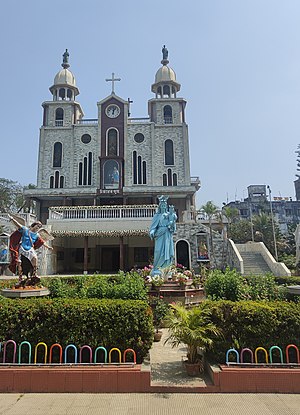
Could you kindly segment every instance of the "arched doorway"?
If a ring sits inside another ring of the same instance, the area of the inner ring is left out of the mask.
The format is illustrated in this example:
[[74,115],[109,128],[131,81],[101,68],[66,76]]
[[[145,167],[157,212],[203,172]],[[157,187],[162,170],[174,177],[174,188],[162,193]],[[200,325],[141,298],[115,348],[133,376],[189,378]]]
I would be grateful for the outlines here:
[[178,264],[180,264],[189,269],[190,267],[190,248],[188,242],[184,240],[178,240],[176,244],[176,260]]

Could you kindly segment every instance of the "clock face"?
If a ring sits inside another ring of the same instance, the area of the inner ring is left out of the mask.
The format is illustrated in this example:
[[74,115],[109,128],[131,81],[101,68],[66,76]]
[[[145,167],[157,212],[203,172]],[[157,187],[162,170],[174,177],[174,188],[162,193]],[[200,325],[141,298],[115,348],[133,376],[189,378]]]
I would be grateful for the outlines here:
[[120,113],[120,109],[117,105],[113,104],[109,105],[106,109],[106,115],[111,118],[117,118]]

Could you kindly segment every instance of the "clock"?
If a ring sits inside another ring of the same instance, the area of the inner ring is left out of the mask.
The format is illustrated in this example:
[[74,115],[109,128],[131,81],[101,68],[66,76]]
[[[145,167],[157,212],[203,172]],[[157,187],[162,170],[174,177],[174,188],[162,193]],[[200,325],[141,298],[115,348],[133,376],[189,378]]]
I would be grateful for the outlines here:
[[119,116],[120,112],[120,107],[114,104],[110,104],[112,105],[107,106],[106,111],[105,109],[106,115],[110,118],[115,118]]

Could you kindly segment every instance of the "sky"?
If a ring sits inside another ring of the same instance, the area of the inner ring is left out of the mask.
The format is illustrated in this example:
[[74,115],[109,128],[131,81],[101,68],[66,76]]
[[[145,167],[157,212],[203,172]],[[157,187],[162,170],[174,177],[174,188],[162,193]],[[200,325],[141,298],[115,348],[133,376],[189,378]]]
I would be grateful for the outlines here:
[[36,184],[39,131],[42,121],[42,102],[52,99],[49,89],[57,72],[61,69],[62,55],[67,47],[70,54],[70,65],[80,91],[78,99],[87,118],[97,118],[97,103],[111,93],[111,84],[104,81],[113,73],[122,80],[115,85],[116,94],[126,100],[131,97],[131,117],[148,117],[147,102],[154,97],[151,88],[162,57],[161,49],[165,44],[169,52],[169,66],[175,70],[181,89],[178,96],[187,99],[186,118],[189,128],[191,176],[199,176],[202,188],[197,192],[197,207],[211,200],[220,207],[225,202],[247,198],[247,187],[252,184],[265,184],[270,186],[273,196],[291,197],[295,199],[294,182],[297,171],[296,152],[300,139],[300,0],[174,0],[170,2],[159,0],[115,0],[111,3],[100,0],[49,0],[1,1],[0,36],[1,40],[0,89],[0,132],[1,148],[0,177],[15,181],[23,185]]

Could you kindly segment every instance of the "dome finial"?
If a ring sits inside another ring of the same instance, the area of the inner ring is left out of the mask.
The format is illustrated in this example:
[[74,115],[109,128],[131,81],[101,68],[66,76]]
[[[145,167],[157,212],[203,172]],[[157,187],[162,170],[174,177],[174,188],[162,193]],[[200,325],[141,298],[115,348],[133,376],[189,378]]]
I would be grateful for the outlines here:
[[66,69],[70,67],[69,62],[68,64],[69,56],[68,49],[66,49],[66,50],[62,56],[63,56],[63,63],[60,65],[65,69]]
[[163,57],[162,61],[160,62],[164,65],[167,65],[169,63],[168,56],[168,48],[167,50],[166,45],[163,45],[162,51]]

